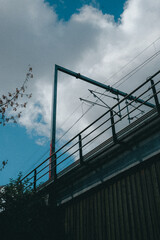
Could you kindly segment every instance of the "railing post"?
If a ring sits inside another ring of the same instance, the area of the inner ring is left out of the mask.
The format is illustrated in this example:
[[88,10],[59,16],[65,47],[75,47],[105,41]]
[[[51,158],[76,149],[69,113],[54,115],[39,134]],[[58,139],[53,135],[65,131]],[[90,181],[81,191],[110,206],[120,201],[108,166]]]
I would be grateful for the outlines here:
[[125,101],[127,112],[129,124],[131,123],[130,115],[129,112],[128,101],[127,100]]
[[160,106],[159,101],[157,95],[156,89],[154,84],[154,80],[153,79],[149,80],[151,81],[151,86],[153,93],[156,106],[158,114],[160,115]]
[[80,164],[83,164],[83,160],[82,147],[82,143],[81,134],[79,134],[79,154],[80,160]]
[[36,186],[37,176],[37,172],[35,168],[34,173],[34,191],[36,191]]
[[49,178],[52,178],[52,176],[55,181],[57,179],[56,166],[57,168],[56,154],[55,152],[52,156],[51,154],[51,158],[49,159],[51,159],[49,165]]
[[53,173],[54,181],[56,181],[57,177],[57,172],[56,171],[57,167],[56,154],[56,152],[53,156]]
[[113,142],[116,143],[117,143],[117,137],[115,129],[114,117],[113,112],[114,111],[110,110],[110,114],[111,124],[112,130]]

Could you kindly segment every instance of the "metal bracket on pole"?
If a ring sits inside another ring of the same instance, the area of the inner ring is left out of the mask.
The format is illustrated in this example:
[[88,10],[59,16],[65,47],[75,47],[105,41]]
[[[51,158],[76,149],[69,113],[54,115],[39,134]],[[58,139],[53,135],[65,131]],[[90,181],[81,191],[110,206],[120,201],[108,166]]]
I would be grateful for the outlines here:
[[[92,95],[93,93],[94,98],[95,97],[100,101],[109,109],[110,109],[109,105],[107,104],[100,98],[93,92],[95,91],[89,90]],[[121,117],[117,112],[113,110],[113,112],[117,115],[119,116],[117,117]]]
[[100,106],[106,108],[107,108],[107,107],[101,104],[99,104],[95,102],[87,100],[87,99],[80,98],[79,97],[80,101],[86,102],[90,104]]
[[[120,102],[119,104],[120,100],[119,95],[117,94],[115,95],[118,97],[114,97],[103,93],[97,92],[98,91],[87,89],[92,93],[96,93],[102,95],[100,96],[105,96],[109,98],[111,98],[115,100],[117,100],[118,104],[119,102],[118,107],[118,111],[119,109],[118,113],[114,112],[121,118],[122,117],[121,113]],[[99,100],[101,101],[101,97]],[[103,102],[105,105],[107,104]],[[108,104],[107,106],[109,107]],[[96,94],[95,96],[97,96]]]
[[[60,66],[56,65],[55,66],[57,69],[58,70],[62,72],[70,75],[77,78],[94,85],[104,89],[107,91],[108,91],[114,94],[122,96],[131,101],[136,99],[136,103],[137,102],[141,103],[149,107],[154,108],[154,105],[148,102],[146,102],[142,99],[138,98],[138,100],[135,96],[129,95],[128,97],[128,93],[123,92],[117,89],[110,87],[112,86],[106,85],[104,84],[89,78],[85,76],[80,74],[81,73],[77,73]],[[160,72],[156,73],[157,74]]]

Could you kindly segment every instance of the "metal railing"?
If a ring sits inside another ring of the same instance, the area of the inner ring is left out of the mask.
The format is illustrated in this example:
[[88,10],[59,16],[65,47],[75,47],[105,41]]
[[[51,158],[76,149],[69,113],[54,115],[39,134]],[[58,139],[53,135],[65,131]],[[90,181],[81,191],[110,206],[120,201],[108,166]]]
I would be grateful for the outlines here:
[[[33,186],[33,188],[36,192],[37,187],[44,185],[49,181],[55,181],[70,170],[77,165],[81,165],[88,160],[90,156],[94,157],[94,154],[103,147],[111,146],[109,145],[113,144],[117,144],[122,134],[123,133],[131,130],[142,121],[143,121],[147,118],[144,116],[149,116],[150,112],[155,113],[160,115],[159,94],[160,96],[160,80],[156,79],[160,71],[159,71],[150,77],[133,91],[122,99],[116,104],[99,117],[88,126],[76,135],[40,164],[23,178],[22,181],[28,179],[28,186]],[[56,174],[56,178],[54,180],[53,178],[49,179],[49,172],[54,170]],[[56,165],[49,162],[49,158],[50,159],[54,157]],[[141,103],[136,100],[143,99],[143,102]],[[43,180],[43,184],[39,182]],[[127,124],[129,119],[129,125]],[[128,100],[130,96],[130,100]],[[148,105],[144,103],[148,103]]]

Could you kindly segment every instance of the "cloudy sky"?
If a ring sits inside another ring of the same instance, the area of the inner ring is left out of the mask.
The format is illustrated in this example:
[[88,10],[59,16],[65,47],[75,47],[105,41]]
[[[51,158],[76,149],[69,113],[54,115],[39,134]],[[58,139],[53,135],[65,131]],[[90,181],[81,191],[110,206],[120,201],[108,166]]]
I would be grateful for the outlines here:
[[[109,4],[99,0],[86,1],[58,0],[47,1],[39,0],[0,0],[0,71],[1,75],[0,80],[1,85],[0,90],[0,95],[10,92],[14,92],[15,88],[21,86],[25,78],[29,64],[32,65],[34,77],[28,84],[28,92],[32,92],[33,96],[29,101],[27,107],[17,125],[9,124],[6,127],[0,126],[0,145],[1,161],[8,160],[7,166],[0,174],[0,185],[5,184],[11,176],[15,178],[20,170],[25,173],[38,163],[48,157],[50,140],[51,126],[52,91],[53,87],[54,69],[54,65],[57,64],[106,84],[112,85],[124,91],[128,92],[131,90],[147,77],[160,69],[159,59],[159,55],[151,62],[140,70],[136,74],[119,86],[115,83],[147,59],[160,51],[160,33],[159,29],[160,13],[160,0],[145,0],[113,1]],[[70,77],[67,77],[61,73],[58,80],[57,138],[60,138],[90,106],[81,103],[79,99],[80,97],[92,99],[88,92],[88,88],[94,89],[94,87]],[[88,124],[99,115],[103,111],[99,108],[93,108],[83,118],[64,138],[68,139]]]

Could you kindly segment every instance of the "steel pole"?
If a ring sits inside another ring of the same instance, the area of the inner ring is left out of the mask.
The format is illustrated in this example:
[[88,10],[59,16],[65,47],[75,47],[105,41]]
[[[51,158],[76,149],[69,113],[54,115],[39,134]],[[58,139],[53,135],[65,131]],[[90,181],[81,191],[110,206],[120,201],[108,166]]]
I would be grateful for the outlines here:
[[[53,154],[55,152],[56,136],[56,117],[57,101],[57,87],[58,73],[58,69],[57,65],[55,65],[54,78],[53,96],[53,100],[52,115],[52,121],[51,128],[52,126],[51,138],[51,154]],[[56,155],[52,155],[52,156],[50,160],[50,177],[53,177],[56,181],[56,175],[57,177],[56,170],[56,163],[57,165],[56,159]]]

